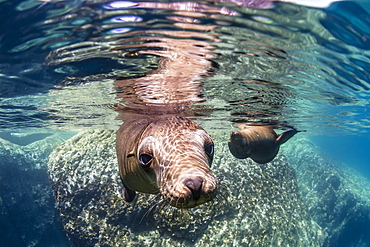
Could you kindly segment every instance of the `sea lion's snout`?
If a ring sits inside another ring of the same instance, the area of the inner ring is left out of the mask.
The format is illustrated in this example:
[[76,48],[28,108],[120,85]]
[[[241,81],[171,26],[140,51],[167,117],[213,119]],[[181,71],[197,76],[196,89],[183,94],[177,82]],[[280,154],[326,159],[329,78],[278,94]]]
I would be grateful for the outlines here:
[[185,179],[183,183],[176,181],[167,182],[163,188],[162,195],[169,203],[171,205],[178,208],[192,208],[212,200],[214,199],[217,193],[217,184],[215,176],[207,176],[206,173],[204,177],[199,176]]
[[216,178],[212,173],[206,157],[203,157],[202,160],[195,160],[195,158],[190,156],[191,157],[186,157],[187,162],[185,162],[180,165],[172,163],[165,172],[166,173],[163,182],[160,186],[163,199],[169,202],[170,205],[179,208],[192,208],[210,201],[216,197],[218,187]]
[[202,190],[203,179],[198,177],[198,178],[191,179],[187,179],[185,182],[185,186],[189,188],[191,192],[194,199],[194,200],[198,200],[200,198]]

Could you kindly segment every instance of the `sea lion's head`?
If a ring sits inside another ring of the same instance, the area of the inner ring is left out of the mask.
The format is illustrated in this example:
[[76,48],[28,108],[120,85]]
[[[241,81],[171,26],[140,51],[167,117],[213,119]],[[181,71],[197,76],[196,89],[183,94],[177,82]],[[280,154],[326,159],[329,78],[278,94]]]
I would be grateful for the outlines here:
[[266,163],[270,161],[275,157],[279,150],[279,144],[277,141],[277,136],[272,127],[268,126],[259,126],[239,125],[240,131],[233,131],[230,136],[228,143],[229,149],[233,156],[240,159],[244,159],[249,157],[256,162],[262,164]]
[[[214,152],[214,147],[212,139],[199,125],[192,121],[183,117],[177,116],[165,116],[158,117],[153,120],[142,120],[142,123],[136,123],[136,127],[128,126],[128,130],[119,130],[117,137],[117,151],[121,178],[126,190],[128,190],[127,196],[131,197],[135,195],[134,191],[156,194],[160,193],[163,199],[167,201],[172,206],[180,208],[191,208],[211,200],[215,197],[217,189],[217,184],[216,179],[210,169]],[[119,147],[121,145],[129,146],[130,149]]]
[[232,131],[230,135],[230,139],[228,140],[228,144],[230,152],[234,155],[233,156],[239,159],[244,159],[250,157],[250,156],[252,152],[252,148],[251,143],[248,138],[239,131]]

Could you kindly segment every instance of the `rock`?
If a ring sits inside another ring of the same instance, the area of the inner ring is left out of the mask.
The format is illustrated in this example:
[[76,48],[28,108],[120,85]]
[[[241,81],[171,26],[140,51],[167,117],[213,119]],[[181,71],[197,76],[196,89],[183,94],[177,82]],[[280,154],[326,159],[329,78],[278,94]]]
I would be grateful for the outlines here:
[[94,130],[80,133],[55,149],[49,157],[49,172],[64,227],[74,246],[215,246],[219,245],[230,246],[321,246],[325,237],[321,229],[310,217],[299,196],[295,173],[284,156],[278,156],[274,161],[264,165],[259,165],[249,160],[237,160],[228,153],[227,136],[212,135],[216,145],[216,154],[212,168],[219,180],[221,186],[219,196],[211,202],[189,210],[172,208],[155,196],[140,194],[136,202],[131,204],[125,203],[121,194],[122,185],[119,178],[115,150],[115,132],[108,130]]
[[282,149],[287,156],[289,161],[293,166],[297,172],[297,178],[299,186],[299,190],[303,200],[313,218],[326,232],[328,236],[325,241],[324,246],[370,246],[370,184],[368,180],[345,165],[332,160],[327,154],[324,154],[306,138],[299,138],[288,142]]
[[[64,140],[58,135],[31,134],[30,138],[23,136],[24,141],[19,138],[12,137],[16,143],[23,144],[23,146],[18,145],[0,138],[0,155],[1,159],[0,168],[0,236],[0,246],[68,246],[69,244],[67,237],[62,231],[62,226],[59,218],[59,214],[55,207],[55,202],[47,171],[47,162],[50,152]],[[46,139],[37,139],[36,136],[41,137]]]

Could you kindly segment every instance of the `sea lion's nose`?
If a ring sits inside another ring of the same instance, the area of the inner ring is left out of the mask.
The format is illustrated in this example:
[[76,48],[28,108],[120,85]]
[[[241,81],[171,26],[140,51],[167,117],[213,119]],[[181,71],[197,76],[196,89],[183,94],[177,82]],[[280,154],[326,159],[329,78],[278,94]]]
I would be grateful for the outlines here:
[[193,196],[194,200],[198,200],[200,198],[201,194],[203,180],[200,178],[190,178],[186,180],[185,179],[185,184],[190,190]]

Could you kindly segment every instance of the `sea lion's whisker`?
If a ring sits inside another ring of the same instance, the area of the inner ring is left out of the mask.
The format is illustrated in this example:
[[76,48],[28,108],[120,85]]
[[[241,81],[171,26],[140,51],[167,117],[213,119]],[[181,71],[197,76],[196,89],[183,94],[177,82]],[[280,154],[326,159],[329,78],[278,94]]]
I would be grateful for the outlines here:
[[162,209],[168,206],[166,200],[165,201],[162,197],[161,199],[157,204],[157,206],[155,210],[155,214],[156,214],[160,213]]
[[182,208],[172,208],[171,210],[171,214],[170,214],[171,216],[170,221],[173,222],[175,221],[175,219],[179,218],[178,215],[178,214],[181,209]]
[[[162,223],[161,221],[165,222],[165,218],[164,215],[168,214],[170,209],[171,211],[173,207],[169,206],[169,205],[165,200],[161,200],[157,205],[155,215],[156,213],[157,218],[156,220],[156,224],[159,225]],[[166,208],[168,208],[168,210],[163,210]]]
[[[159,205],[156,203],[153,203],[153,205],[151,205],[149,209],[145,212],[141,218],[139,223],[141,223],[144,218],[150,215],[151,212],[155,212],[156,208]],[[154,196],[156,197],[151,198],[148,200],[148,204],[152,203],[153,202],[154,202],[154,200],[159,198],[161,196],[159,195]]]
[[147,204],[150,204],[155,202],[156,200],[157,202],[160,197],[161,199],[161,194],[156,194],[158,195],[153,196],[150,198],[149,199],[147,202]]
[[179,198],[181,197],[177,198],[175,205],[175,207],[179,207],[177,206],[181,204],[179,202],[180,200],[181,198]]

